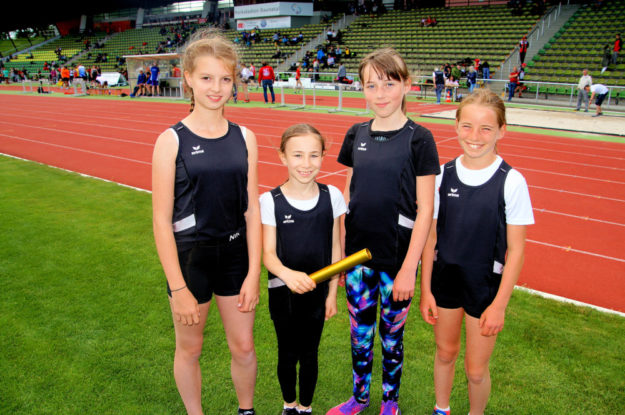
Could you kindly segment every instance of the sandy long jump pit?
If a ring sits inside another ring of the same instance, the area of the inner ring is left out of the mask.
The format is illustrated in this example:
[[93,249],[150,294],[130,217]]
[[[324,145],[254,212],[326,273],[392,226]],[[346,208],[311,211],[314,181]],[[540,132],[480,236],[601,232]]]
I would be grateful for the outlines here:
[[[602,115],[598,117],[592,117],[595,113],[594,109],[589,109],[589,112],[561,111],[512,108],[508,107],[506,110],[506,116],[508,125],[532,127],[544,128],[589,133],[625,136],[625,117],[621,116],[607,115]],[[451,119],[455,119],[456,107],[454,109],[433,113],[420,115],[423,117],[427,117]]]

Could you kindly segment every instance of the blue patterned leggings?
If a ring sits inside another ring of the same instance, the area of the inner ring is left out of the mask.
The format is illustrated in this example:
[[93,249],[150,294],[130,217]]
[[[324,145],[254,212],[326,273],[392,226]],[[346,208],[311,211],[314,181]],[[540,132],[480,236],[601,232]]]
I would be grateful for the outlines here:
[[392,300],[392,290],[394,278],[385,272],[378,271],[362,266],[358,266],[347,273],[346,284],[347,296],[351,327],[351,338],[353,377],[353,395],[361,403],[369,402],[370,387],[373,359],[373,342],[375,333],[378,302],[378,295],[380,304],[380,324],[379,329],[382,347],[383,387],[383,401],[397,401],[403,364],[403,338],[404,326],[410,306],[411,300],[396,302]]

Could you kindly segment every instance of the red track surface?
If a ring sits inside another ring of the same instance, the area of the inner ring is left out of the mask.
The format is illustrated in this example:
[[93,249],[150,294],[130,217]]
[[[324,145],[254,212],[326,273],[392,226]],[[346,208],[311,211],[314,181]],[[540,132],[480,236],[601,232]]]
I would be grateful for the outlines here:
[[[625,312],[625,145],[523,133],[509,132],[499,145],[501,155],[525,176],[530,187],[536,222],[534,226],[529,227],[526,260],[519,284],[530,288],[603,307]],[[150,163],[153,144],[158,134],[187,114],[187,105],[127,101],[72,100],[49,96],[0,95],[0,152],[145,189],[150,189]],[[279,162],[275,149],[283,129],[296,122],[308,122],[319,128],[332,142],[319,179],[343,189],[346,169],[337,163],[336,159],[344,134],[350,125],[363,119],[359,117],[290,111],[278,111],[272,108],[246,109],[244,104],[226,109],[228,119],[252,129],[258,137],[260,158],[259,173],[260,190],[265,191],[281,183],[286,177],[286,171]],[[434,133],[442,163],[460,154],[452,126],[437,124],[423,124]],[[344,101],[344,106],[365,108],[362,102]],[[428,107],[411,104],[419,107],[417,112],[426,112]],[[291,102],[301,102],[301,97],[288,97]]]

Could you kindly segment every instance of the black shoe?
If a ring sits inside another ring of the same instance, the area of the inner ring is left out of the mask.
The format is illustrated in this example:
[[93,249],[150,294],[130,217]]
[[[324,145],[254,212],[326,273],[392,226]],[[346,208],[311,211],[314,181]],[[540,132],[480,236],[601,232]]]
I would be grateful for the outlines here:
[[292,408],[284,408],[281,414],[282,415],[297,415],[299,414],[295,406]]
[[238,411],[238,415],[256,415],[255,410],[253,409],[245,410],[239,409]]

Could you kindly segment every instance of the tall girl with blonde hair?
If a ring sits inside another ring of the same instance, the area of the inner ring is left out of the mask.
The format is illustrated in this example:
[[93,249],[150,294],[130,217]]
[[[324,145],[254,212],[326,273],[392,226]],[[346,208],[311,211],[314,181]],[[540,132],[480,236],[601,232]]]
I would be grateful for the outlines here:
[[224,116],[224,106],[231,96],[236,76],[237,54],[233,44],[218,35],[208,32],[194,37],[185,48],[182,61],[184,87],[191,100],[191,113],[159,136],[154,147],[152,172],[153,226],[157,251],[165,273],[176,338],[174,375],[181,398],[189,415],[202,415],[200,358],[207,314],[213,297],[219,310],[231,356],[231,374],[239,405],[238,414],[254,415],[253,400],[257,367],[253,338],[254,311],[258,302],[261,246],[261,231],[257,184],[257,150],[256,137],[252,131],[229,121]]

